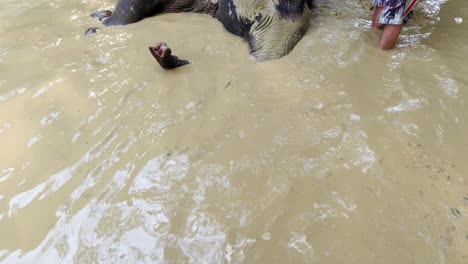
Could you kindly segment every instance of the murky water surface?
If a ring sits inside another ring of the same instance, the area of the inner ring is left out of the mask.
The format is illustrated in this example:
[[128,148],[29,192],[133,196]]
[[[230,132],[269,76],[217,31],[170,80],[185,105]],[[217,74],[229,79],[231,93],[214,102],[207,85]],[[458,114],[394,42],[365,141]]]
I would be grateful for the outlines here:
[[[82,36],[86,28],[99,25],[88,15],[97,9],[112,8],[114,1],[80,0],[1,0],[0,27],[0,263],[421,263],[468,263],[468,85],[468,6],[465,0],[429,0],[419,5],[415,17],[405,30],[396,50],[384,53],[377,48],[379,33],[370,28],[371,11],[364,9],[360,1],[321,0],[313,14],[312,28],[288,57],[264,63],[256,63],[249,57],[247,45],[240,39],[227,33],[219,23],[208,16],[184,14],[161,15],[124,27],[104,28],[94,36]],[[159,69],[146,48],[162,40],[168,42],[178,56],[195,61],[192,65],[170,72]]]

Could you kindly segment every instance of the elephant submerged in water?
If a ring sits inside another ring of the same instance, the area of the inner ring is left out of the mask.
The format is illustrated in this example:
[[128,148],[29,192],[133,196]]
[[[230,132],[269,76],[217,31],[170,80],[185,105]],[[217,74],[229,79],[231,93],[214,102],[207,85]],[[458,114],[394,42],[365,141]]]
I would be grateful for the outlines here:
[[[300,40],[309,27],[310,11],[313,5],[313,0],[119,0],[113,12],[106,10],[95,12],[92,16],[98,18],[105,26],[122,25],[130,24],[151,16],[162,13],[194,12],[208,14],[220,21],[229,32],[243,38],[248,42],[252,55],[259,61],[279,58],[288,54]],[[164,43],[160,43],[155,46],[149,48],[152,54],[163,68],[170,69],[190,63],[185,60],[181,60],[171,54],[171,49]],[[86,33],[93,33],[97,29],[89,29]]]

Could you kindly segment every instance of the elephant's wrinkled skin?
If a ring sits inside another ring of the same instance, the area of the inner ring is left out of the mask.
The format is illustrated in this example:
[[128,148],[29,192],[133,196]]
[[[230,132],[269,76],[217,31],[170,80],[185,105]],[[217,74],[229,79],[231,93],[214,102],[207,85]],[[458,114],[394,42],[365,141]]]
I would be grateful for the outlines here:
[[[278,58],[288,54],[302,37],[309,27],[309,18],[313,0],[119,0],[114,12],[106,11],[98,11],[91,16],[101,19],[105,26],[118,25],[124,25],[136,22],[144,18],[161,13],[192,12],[203,13],[211,15],[220,21],[228,31],[247,40],[251,49],[251,54],[259,61]],[[187,64],[187,61],[182,61],[171,55],[170,48],[163,42],[154,47],[150,47],[150,51],[164,68],[173,68]],[[91,29],[87,31],[91,33],[97,29]],[[161,58],[167,55],[167,58]]]

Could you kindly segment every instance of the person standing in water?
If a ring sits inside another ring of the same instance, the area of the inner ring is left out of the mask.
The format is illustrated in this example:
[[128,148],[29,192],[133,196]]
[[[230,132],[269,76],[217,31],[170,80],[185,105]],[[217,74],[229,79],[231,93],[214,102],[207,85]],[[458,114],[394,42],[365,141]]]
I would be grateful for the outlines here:
[[398,39],[403,27],[410,19],[413,13],[413,9],[419,0],[372,0],[375,8],[372,20],[372,27],[374,28],[383,30],[380,42],[380,48],[383,50],[388,50],[394,47]]

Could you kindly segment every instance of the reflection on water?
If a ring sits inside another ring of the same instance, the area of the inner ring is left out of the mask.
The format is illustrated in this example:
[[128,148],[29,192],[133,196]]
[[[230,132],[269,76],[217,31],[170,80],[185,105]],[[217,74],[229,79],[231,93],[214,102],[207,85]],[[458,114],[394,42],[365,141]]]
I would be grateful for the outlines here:
[[[468,9],[463,0],[426,0],[421,3],[411,24],[406,27],[396,50],[384,52],[377,48],[379,33],[370,29],[371,11],[363,8],[362,1],[319,1],[313,16],[311,29],[289,56],[279,60],[256,64],[248,55],[247,45],[240,39],[227,33],[218,22],[207,16],[180,14],[162,15],[124,27],[102,28],[94,36],[82,36],[86,28],[99,24],[89,16],[94,10],[113,7],[114,1],[3,1],[0,13],[0,251],[0,263],[86,263],[90,262],[151,263],[466,263],[468,259],[468,192],[466,155],[468,148],[465,132],[468,128],[466,60],[468,28],[465,22]],[[178,55],[195,62],[191,65],[171,72],[161,70],[149,55],[146,47],[162,40],[167,41]]]

